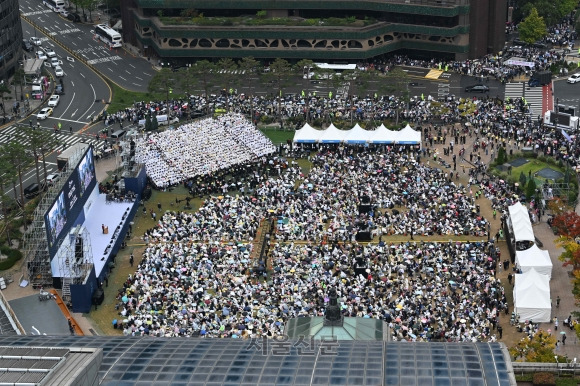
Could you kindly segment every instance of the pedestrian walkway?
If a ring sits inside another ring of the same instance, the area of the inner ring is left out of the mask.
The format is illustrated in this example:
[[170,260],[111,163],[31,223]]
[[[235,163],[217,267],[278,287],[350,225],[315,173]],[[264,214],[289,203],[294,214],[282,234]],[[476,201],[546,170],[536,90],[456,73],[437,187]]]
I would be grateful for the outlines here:
[[544,96],[542,87],[528,87],[525,82],[512,82],[506,83],[505,90],[505,100],[511,99],[515,99],[524,98],[526,102],[530,105],[530,111],[529,115],[535,117],[541,114],[543,109],[543,100]]
[[[39,130],[50,130],[51,134],[55,137],[57,145],[61,149],[65,149],[79,142],[90,144],[92,144],[95,150],[102,150],[104,146],[104,140],[97,140],[96,137],[86,134],[71,133],[62,130],[58,133],[54,133],[52,128],[41,127]],[[26,136],[22,135],[21,125],[13,124],[0,131],[0,146],[9,143],[12,139],[17,138],[19,143],[25,146],[29,145],[29,140]]]

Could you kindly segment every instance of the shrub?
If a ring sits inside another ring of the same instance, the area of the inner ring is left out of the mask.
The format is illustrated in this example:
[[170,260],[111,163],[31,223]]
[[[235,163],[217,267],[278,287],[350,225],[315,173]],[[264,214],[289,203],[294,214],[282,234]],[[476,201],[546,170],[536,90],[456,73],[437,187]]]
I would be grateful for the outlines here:
[[550,373],[540,372],[539,373],[535,373],[533,377],[533,385],[554,385],[556,384],[554,374]]
[[0,261],[0,270],[6,270],[10,268],[18,261],[22,258],[22,254],[19,250],[13,249],[10,248],[6,246],[1,246],[0,251],[8,257],[4,260]]

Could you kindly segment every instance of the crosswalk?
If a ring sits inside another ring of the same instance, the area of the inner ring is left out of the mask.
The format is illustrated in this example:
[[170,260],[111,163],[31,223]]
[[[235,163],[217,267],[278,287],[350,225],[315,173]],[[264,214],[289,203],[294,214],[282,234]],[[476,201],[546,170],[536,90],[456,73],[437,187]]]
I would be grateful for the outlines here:
[[525,98],[526,102],[530,105],[530,111],[529,115],[533,117],[540,115],[542,112],[543,98],[542,87],[528,87],[525,82],[516,82],[514,83],[506,83],[505,92],[505,99],[512,99]]
[[[92,144],[95,150],[102,150],[104,146],[104,140],[98,140],[93,136],[85,134],[70,133],[61,130],[59,133],[54,133],[52,129],[40,127],[42,128],[35,130],[45,130],[50,131],[52,137],[56,139],[56,143],[61,149],[65,149],[79,142],[90,144]],[[26,147],[30,142],[28,138],[22,134],[21,126],[16,124],[7,127],[0,132],[0,146],[9,143],[12,139],[17,139],[18,142]]]

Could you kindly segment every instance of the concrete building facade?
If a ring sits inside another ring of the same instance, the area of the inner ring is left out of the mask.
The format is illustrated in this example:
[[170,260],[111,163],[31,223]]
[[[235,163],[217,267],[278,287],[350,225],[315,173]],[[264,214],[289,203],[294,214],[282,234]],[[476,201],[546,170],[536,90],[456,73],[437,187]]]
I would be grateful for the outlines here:
[[19,12],[19,7],[18,0],[0,0],[0,80],[7,80],[14,72],[22,55],[22,30]]
[[279,57],[298,60],[304,58],[329,61],[351,61],[368,59],[392,52],[403,52],[419,56],[463,60],[503,49],[507,0],[364,0],[355,2],[347,0],[280,0],[273,2],[262,0],[246,0],[242,1],[218,0],[210,2],[199,0],[130,0],[122,2],[123,39],[142,49],[145,54],[167,59],[213,58],[250,56],[268,59]]

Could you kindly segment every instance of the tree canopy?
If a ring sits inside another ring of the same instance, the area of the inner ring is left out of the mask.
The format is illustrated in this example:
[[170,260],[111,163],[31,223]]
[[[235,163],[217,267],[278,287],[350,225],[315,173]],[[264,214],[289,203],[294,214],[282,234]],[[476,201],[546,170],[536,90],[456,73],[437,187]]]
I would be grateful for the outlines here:
[[531,8],[529,15],[518,25],[519,35],[521,40],[529,44],[534,43],[544,37],[547,33],[546,23],[543,17],[539,16],[538,12],[536,8]]

